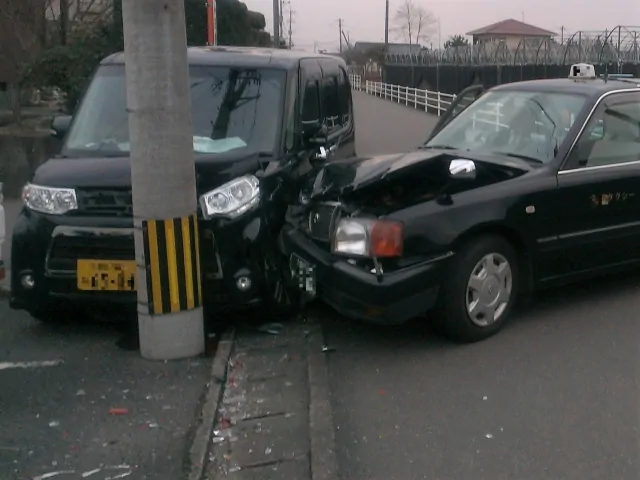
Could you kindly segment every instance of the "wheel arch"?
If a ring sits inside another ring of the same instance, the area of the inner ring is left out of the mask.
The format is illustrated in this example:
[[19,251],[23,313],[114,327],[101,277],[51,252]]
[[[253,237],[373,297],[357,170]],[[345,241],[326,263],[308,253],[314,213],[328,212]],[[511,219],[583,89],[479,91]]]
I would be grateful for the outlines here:
[[453,250],[456,252],[464,245],[469,242],[474,238],[486,235],[494,235],[502,237],[513,246],[518,256],[518,265],[520,273],[520,292],[525,294],[533,291],[534,281],[534,273],[532,253],[532,249],[525,239],[521,232],[511,227],[498,222],[488,222],[473,226],[462,233],[453,241]]

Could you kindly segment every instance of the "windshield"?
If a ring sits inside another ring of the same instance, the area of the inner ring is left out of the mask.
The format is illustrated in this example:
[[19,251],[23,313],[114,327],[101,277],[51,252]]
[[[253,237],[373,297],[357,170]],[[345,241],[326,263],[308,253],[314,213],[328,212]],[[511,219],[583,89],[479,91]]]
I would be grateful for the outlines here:
[[[236,150],[246,153],[272,152],[277,148],[286,72],[282,70],[199,66],[190,66],[191,103],[193,124],[193,142],[194,152],[201,154],[219,153]],[[81,155],[98,154],[128,155],[130,150],[127,111],[125,72],[124,65],[108,65],[100,67],[92,81],[74,121],[65,145],[64,153]]]
[[525,158],[544,163],[550,162],[555,156],[573,123],[585,105],[587,99],[580,95],[560,93],[517,91],[502,91],[488,92],[472,104],[447,125],[426,144],[427,147],[445,147],[489,153],[497,153]]

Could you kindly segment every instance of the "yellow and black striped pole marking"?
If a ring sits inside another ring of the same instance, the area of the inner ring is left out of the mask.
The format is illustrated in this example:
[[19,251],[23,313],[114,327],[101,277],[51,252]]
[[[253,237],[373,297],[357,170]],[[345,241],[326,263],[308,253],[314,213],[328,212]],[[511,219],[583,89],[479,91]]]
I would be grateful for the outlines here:
[[202,305],[202,293],[199,248],[198,222],[196,215],[186,217],[162,220],[148,220],[143,222],[144,244],[147,269],[147,287],[149,307],[149,313],[159,315],[195,309]]

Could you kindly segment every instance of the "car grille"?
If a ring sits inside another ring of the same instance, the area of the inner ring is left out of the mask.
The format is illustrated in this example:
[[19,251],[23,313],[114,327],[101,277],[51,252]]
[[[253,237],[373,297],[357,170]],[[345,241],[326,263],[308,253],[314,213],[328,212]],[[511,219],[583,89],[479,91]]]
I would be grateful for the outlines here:
[[81,259],[94,260],[135,260],[135,249],[133,235],[103,236],[70,236],[60,235],[53,238],[48,258],[47,267],[50,270],[75,271],[77,260]]
[[132,193],[130,189],[77,189],[76,193],[78,201],[78,213],[99,216],[132,216],[133,210]]
[[308,232],[310,237],[316,240],[324,242],[329,242],[331,239],[335,225],[339,217],[340,211],[340,205],[336,203],[322,203],[311,207],[308,219]]

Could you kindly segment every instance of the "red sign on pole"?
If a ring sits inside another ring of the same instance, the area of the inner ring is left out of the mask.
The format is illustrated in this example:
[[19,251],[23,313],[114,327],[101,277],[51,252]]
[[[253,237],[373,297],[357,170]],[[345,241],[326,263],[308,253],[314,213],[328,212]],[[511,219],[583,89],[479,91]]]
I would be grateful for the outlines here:
[[207,44],[211,46],[212,45],[217,45],[217,24],[216,19],[216,0],[208,0],[207,4]]

